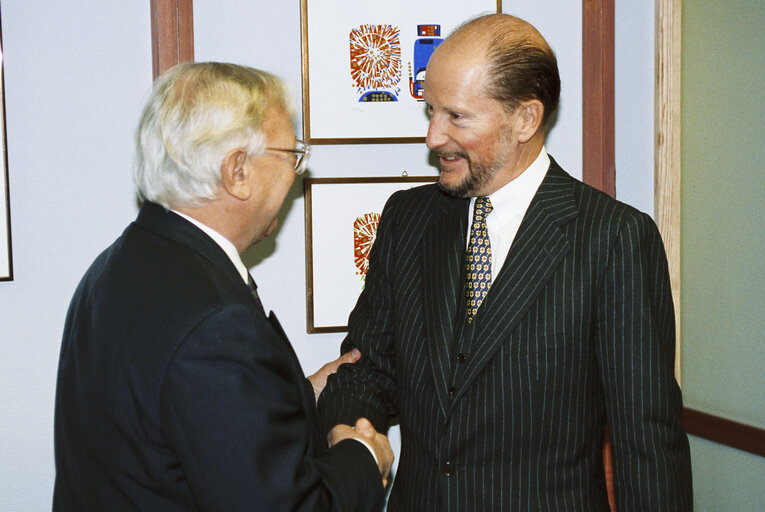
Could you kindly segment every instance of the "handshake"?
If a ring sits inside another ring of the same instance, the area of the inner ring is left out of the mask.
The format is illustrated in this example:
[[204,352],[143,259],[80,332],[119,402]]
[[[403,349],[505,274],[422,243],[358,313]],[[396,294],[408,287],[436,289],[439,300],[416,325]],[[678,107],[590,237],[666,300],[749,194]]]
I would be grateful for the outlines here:
[[[383,481],[383,486],[387,485],[390,470],[394,457],[387,436],[377,432],[371,423],[365,418],[359,418],[353,427],[341,424],[335,426],[328,435],[328,442],[331,447],[345,439],[355,439],[365,445],[373,455],[378,465]],[[327,379],[330,375],[335,373],[340,365],[347,363],[353,364],[361,358],[361,352],[354,348],[337,359],[324,365],[315,373],[307,377],[313,388],[316,401],[326,385]]]
[[355,439],[366,445],[370,450],[375,458],[382,477],[383,486],[387,486],[391,466],[394,459],[394,456],[387,437],[377,432],[370,422],[365,418],[360,418],[356,422],[354,427],[341,424],[335,426],[328,435],[328,440],[330,447],[346,439]]

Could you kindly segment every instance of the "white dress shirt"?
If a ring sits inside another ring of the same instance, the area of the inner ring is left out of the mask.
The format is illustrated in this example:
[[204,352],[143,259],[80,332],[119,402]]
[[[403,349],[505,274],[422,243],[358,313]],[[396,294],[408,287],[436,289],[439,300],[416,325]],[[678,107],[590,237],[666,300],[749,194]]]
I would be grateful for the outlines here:
[[[544,146],[534,162],[519,176],[489,196],[493,209],[486,218],[487,227],[492,251],[492,280],[495,280],[502,267],[525,214],[550,165],[550,160]],[[475,197],[470,199],[467,238],[469,244]]]

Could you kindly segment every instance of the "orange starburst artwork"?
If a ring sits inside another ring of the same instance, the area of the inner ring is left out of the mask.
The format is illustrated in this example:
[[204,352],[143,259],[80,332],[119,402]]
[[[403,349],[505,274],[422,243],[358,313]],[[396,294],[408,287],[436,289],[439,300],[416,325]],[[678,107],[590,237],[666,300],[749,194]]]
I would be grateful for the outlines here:
[[369,255],[372,246],[375,240],[380,214],[372,212],[373,213],[367,213],[357,218],[354,222],[353,229],[354,237],[354,262],[357,269],[357,275],[361,275],[363,280],[365,278],[369,264]]
[[364,24],[350,31],[349,37],[350,47],[350,62],[351,76],[357,88],[362,89],[387,89],[396,87],[399,83],[401,75],[401,49],[398,28],[390,25],[382,25]]

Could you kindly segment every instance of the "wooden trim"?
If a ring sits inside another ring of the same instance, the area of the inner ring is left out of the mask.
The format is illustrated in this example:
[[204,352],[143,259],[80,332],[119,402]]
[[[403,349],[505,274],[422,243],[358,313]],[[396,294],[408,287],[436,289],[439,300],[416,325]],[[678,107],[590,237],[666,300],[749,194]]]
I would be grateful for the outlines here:
[[656,9],[655,153],[655,218],[662,236],[667,254],[672,292],[675,309],[676,333],[675,377],[681,382],[681,238],[681,17],[681,0],[657,0]]
[[765,430],[691,409],[685,408],[683,412],[683,426],[688,434],[706,439],[727,446],[765,457]]
[[614,89],[614,0],[583,0],[583,7],[583,177],[583,181],[615,197],[615,143],[614,128],[615,124]]
[[[583,0],[582,37],[583,101],[582,125],[583,131],[583,181],[614,197],[616,192],[615,187],[615,76],[614,41],[615,37],[614,6],[613,0]],[[603,458],[609,504],[612,512],[616,512],[611,445],[607,429],[604,437]]]
[[[307,56],[309,51],[307,26],[308,20],[307,1],[301,1],[300,12],[301,34],[301,56],[302,102],[302,127],[303,131],[302,136],[304,140],[313,143],[310,136],[310,105],[309,82],[309,64]],[[312,324],[312,317],[310,321]]]
[[154,79],[169,68],[178,63],[194,59],[193,16],[193,0],[151,0],[152,55],[153,65],[153,75]]
[[[378,138],[374,137],[366,138],[313,138],[307,137],[306,140],[310,140],[311,145],[338,145],[367,144],[386,144],[409,143],[425,143],[425,137],[382,137]],[[304,124],[304,130],[308,129],[306,124]]]
[[4,180],[5,189],[3,198],[0,202],[0,208],[4,208],[6,220],[6,229],[7,259],[8,271],[7,275],[0,276],[0,281],[13,281],[14,277],[13,268],[11,221],[10,192],[10,184],[7,153],[7,148],[6,111],[4,88],[5,88],[4,75],[4,68],[2,48],[2,30],[0,27],[0,124],[0,165],[2,165],[2,171],[0,171],[0,180]]

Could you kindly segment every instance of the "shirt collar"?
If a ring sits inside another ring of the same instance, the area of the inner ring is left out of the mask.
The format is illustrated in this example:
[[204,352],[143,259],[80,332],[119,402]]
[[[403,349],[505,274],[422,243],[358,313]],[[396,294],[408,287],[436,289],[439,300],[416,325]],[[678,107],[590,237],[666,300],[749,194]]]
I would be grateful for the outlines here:
[[187,215],[176,210],[170,210],[195,225],[212,239],[224,252],[232,262],[245,283],[249,283],[249,273],[233,243],[220,233],[199,221]]
[[489,196],[495,214],[501,222],[505,222],[520,214],[524,214],[546,174],[550,164],[550,159],[543,145],[539,154],[529,167],[517,177]]

